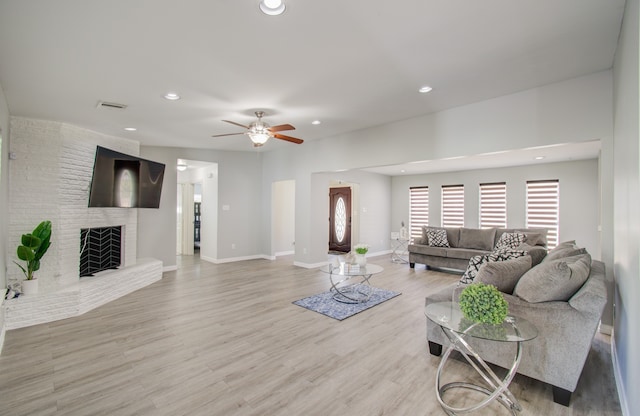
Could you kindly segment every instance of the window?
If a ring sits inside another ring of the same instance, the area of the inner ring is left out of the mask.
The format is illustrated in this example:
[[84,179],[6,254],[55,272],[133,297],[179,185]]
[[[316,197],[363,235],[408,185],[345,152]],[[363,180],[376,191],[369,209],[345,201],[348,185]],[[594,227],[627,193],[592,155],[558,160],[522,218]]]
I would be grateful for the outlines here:
[[506,211],[506,182],[488,183],[480,184],[479,191],[479,220],[480,228],[489,228],[493,227],[506,228],[507,224]]
[[442,227],[464,227],[464,185],[448,185],[446,186],[442,186]]
[[422,226],[428,226],[429,220],[429,188],[425,186],[423,187],[410,187],[410,239],[414,241],[418,240],[422,238]]
[[548,248],[553,248],[558,244],[559,232],[559,180],[545,180],[543,181],[527,181],[526,214],[527,228],[547,228],[548,232],[547,236]]

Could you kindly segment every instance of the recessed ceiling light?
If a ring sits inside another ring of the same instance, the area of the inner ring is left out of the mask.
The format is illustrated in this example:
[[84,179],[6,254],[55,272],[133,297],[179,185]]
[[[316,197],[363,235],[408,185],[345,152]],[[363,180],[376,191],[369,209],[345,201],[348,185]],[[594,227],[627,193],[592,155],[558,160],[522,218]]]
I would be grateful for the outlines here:
[[283,14],[286,8],[282,0],[262,0],[259,6],[261,11],[266,14],[273,16]]
[[433,88],[429,86],[424,86],[417,90],[421,93],[427,93],[431,91],[432,91]]
[[168,93],[164,95],[164,98],[168,100],[178,100],[181,98],[178,94],[174,93]]
[[177,170],[180,171],[184,171],[186,170],[188,166],[187,165],[183,163],[179,163],[178,165],[177,163]]
[[321,121],[319,120],[315,120],[310,124],[314,125],[318,125],[321,124]]
[[542,156],[538,156],[533,159],[537,160],[542,160],[546,157]]
[[135,131],[138,129],[134,127],[127,127],[125,128],[124,129],[124,130],[129,131]]

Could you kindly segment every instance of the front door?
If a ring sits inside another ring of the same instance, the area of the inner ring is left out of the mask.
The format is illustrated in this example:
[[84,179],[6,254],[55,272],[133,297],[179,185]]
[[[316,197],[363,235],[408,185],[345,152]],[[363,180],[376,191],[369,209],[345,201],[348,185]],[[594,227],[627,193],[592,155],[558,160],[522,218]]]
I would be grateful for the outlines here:
[[330,188],[330,196],[329,241],[329,251],[346,252],[351,251],[351,188],[344,187],[338,188]]

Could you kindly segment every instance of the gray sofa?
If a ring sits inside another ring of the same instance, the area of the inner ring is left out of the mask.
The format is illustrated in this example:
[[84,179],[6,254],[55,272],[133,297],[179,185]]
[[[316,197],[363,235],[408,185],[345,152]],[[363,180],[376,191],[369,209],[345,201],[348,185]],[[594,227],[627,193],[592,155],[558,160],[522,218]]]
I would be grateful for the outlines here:
[[[462,228],[423,227],[423,237],[408,246],[410,267],[414,269],[416,263],[423,264],[427,267],[458,269],[465,270],[471,257],[490,253],[504,233],[521,232],[527,237],[524,243],[528,251],[535,250],[542,250],[538,256],[532,253],[532,257],[537,258],[543,257],[547,241],[547,229],[538,228],[520,229],[512,229],[496,228],[484,229]],[[445,230],[449,247],[430,246],[427,236],[428,229],[437,230]]]
[[[607,300],[604,263],[590,258],[586,250],[572,251],[568,257],[562,257],[562,249],[550,250],[549,256],[538,265],[528,270],[519,279],[512,294],[503,294],[509,305],[509,314],[528,320],[538,329],[538,337],[523,343],[523,353],[518,373],[522,374],[549,384],[553,387],[553,398],[556,403],[568,406],[581,374]],[[510,368],[515,351],[513,343],[490,342],[471,338],[470,342],[484,360],[505,368]],[[431,354],[440,356],[443,345],[448,345],[448,341],[439,326],[427,319],[427,339]],[[449,286],[426,298],[426,304],[455,300],[462,289],[456,281]],[[566,282],[574,281],[572,289],[552,292],[560,269],[567,273]],[[544,301],[553,296],[568,299]],[[577,277],[581,272],[586,281]],[[507,261],[500,268],[508,267]],[[514,264],[520,260],[508,260]]]

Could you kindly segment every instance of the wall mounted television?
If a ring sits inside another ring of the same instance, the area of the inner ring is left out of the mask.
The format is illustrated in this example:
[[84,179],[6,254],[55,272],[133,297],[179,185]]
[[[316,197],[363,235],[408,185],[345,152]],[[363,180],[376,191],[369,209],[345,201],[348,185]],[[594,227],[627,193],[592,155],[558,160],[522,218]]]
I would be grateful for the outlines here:
[[165,165],[160,163],[125,154],[99,146],[97,146],[89,197],[88,207],[154,208],[159,208]]

